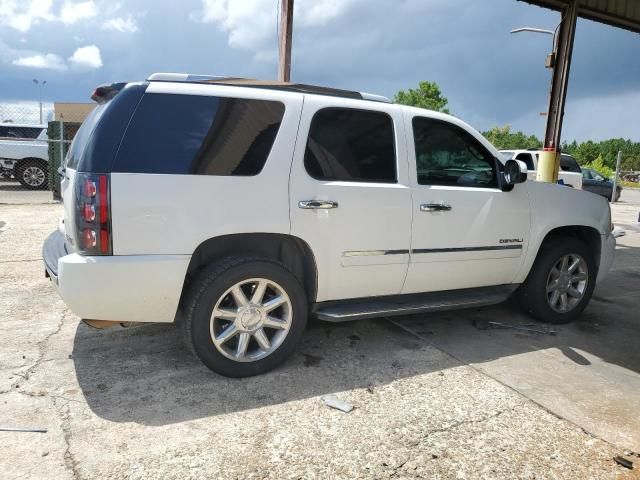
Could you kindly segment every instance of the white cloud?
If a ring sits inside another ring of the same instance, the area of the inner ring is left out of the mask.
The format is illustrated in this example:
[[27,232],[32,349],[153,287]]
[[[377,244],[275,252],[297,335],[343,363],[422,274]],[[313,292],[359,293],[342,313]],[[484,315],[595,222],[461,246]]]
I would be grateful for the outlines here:
[[138,27],[136,21],[131,15],[125,18],[121,17],[113,18],[106,20],[103,25],[102,28],[106,30],[112,30],[125,33],[132,33],[138,31]]
[[[218,24],[220,28],[228,34],[228,44],[233,47],[255,50],[264,51],[266,43],[272,50],[277,44],[276,30],[277,20],[277,3],[272,0],[201,0],[202,8],[199,12],[195,12],[190,15],[192,20]],[[300,0],[295,4],[294,13],[295,20],[293,28],[309,28],[321,26],[340,15],[361,0]]]
[[38,24],[41,20],[50,21],[56,17],[51,13],[52,0],[0,0],[0,25],[5,25],[24,33],[28,32],[34,24]]
[[61,22],[68,25],[77,23],[78,21],[83,20],[97,16],[97,9],[95,3],[91,0],[75,3],[74,2],[66,1],[62,7],[59,18]]
[[48,53],[50,54],[35,54],[30,56],[20,57],[12,61],[13,65],[31,68],[58,70],[66,70],[67,67],[62,58],[57,55]]
[[69,59],[70,62],[75,65],[81,67],[95,69],[99,68],[103,66],[100,49],[94,45],[90,45],[84,47],[78,48]]

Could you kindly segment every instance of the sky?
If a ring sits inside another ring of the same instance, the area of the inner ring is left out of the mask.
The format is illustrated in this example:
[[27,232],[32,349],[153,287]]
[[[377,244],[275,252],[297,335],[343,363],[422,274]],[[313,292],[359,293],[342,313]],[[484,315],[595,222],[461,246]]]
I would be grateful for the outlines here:
[[[451,112],[482,131],[497,125],[511,125],[512,129],[542,137],[546,120],[539,114],[547,109],[550,71],[544,68],[545,57],[551,48],[551,36],[530,33],[510,34],[511,28],[527,26],[555,29],[560,14],[515,0],[295,0],[292,80],[393,96],[397,90],[415,87],[420,80],[437,81],[450,103]],[[280,0],[182,0],[178,2],[151,0],[0,0],[0,115],[10,109],[35,111],[39,93],[32,79],[47,80],[42,90],[46,110],[53,101],[87,102],[94,87],[105,82],[143,80],[152,72],[184,72],[274,79],[277,73],[277,10]],[[564,139],[580,141],[622,137],[640,141],[640,35],[585,20],[578,21],[563,134]]]

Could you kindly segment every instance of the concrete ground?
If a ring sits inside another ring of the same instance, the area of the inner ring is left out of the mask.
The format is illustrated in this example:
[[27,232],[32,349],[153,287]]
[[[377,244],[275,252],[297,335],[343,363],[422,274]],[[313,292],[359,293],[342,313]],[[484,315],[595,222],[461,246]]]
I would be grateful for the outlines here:
[[[44,237],[56,227],[60,205],[0,205],[0,420],[0,427],[42,427],[47,433],[0,432],[0,469],[2,478],[133,478],[506,478],[638,478],[640,457],[631,457],[637,467],[631,471],[613,462],[613,456],[640,450],[640,355],[639,342],[640,231],[635,231],[640,199],[624,193],[621,202],[613,207],[615,221],[628,231],[620,240],[614,269],[578,323],[552,328],[555,335],[510,329],[486,329],[488,320],[548,332],[550,327],[530,321],[509,304],[483,309],[342,324],[311,323],[297,352],[283,367],[262,376],[241,380],[223,378],[208,371],[182,346],[179,332],[169,325],[151,325],[127,329],[91,330],[67,310],[44,275],[39,253]],[[325,406],[319,397],[332,393],[356,406],[348,415]]]
[[45,190],[35,190],[35,191],[26,189],[18,182],[13,179],[0,178],[0,205],[7,204],[34,204],[53,203],[52,192]]

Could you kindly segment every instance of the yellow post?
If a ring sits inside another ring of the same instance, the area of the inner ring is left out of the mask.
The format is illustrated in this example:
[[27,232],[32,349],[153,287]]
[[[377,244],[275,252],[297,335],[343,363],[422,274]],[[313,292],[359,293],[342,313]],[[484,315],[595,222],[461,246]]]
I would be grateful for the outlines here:
[[538,181],[552,183],[557,183],[559,167],[560,153],[553,148],[545,148],[543,152],[539,156],[537,168],[536,179]]

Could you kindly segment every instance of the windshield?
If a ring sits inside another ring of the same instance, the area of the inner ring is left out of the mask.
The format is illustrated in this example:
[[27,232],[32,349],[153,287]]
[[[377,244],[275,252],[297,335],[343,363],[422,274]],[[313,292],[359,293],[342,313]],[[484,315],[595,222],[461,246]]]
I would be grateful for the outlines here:
[[65,158],[65,168],[76,169],[83,151],[90,138],[95,126],[99,121],[109,102],[99,105],[91,111],[82,124],[80,128],[75,136],[70,148]]

